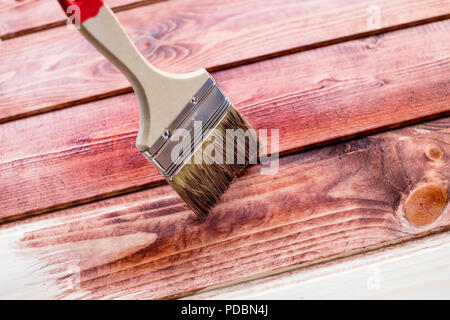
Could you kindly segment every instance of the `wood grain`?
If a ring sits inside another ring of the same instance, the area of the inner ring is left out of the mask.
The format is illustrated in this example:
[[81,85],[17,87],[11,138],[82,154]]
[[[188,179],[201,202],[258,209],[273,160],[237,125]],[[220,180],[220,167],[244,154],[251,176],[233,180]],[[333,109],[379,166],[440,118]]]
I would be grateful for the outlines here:
[[[280,151],[285,154],[304,148],[414,121],[448,112],[450,107],[450,21],[444,21],[276,58],[214,73],[216,80],[255,128],[280,129]],[[162,178],[137,151],[134,145],[138,126],[138,111],[134,95],[129,94],[3,124],[0,131],[0,143],[2,150],[0,157],[0,201],[2,208],[0,218],[4,220],[23,215],[40,213],[77,202],[90,200],[162,183]]]
[[[62,26],[66,20],[66,16],[56,0],[2,0],[0,4],[0,39],[5,40],[42,30],[48,29],[57,26]],[[132,7],[140,6],[160,1],[154,0],[107,0],[108,5],[116,11],[120,11]]]
[[302,268],[277,275],[238,284],[190,296],[185,299],[192,300],[209,299],[254,300],[273,299],[277,300],[290,299],[414,299],[436,299],[441,300],[450,298],[450,232],[444,232],[409,242],[338,260],[306,268]]
[[[182,0],[173,2],[169,1],[125,11],[118,14],[119,19],[143,53],[157,66],[167,71],[187,72],[204,66],[213,71],[271,56],[278,55],[375,33],[433,20],[450,17],[450,2],[441,0],[420,0],[412,2],[408,0],[378,0],[377,4],[381,11],[380,25],[368,23],[371,16],[367,9],[373,5],[373,0],[308,0],[304,1],[288,0],[277,1],[265,0],[248,0],[244,1],[214,0],[202,1]],[[126,79],[75,31],[70,32],[64,26],[4,42],[1,47],[0,84],[0,120],[5,121],[63,107],[131,90]]]
[[[431,122],[337,144],[280,158],[278,173],[261,174],[261,166],[253,166],[234,184],[205,222],[200,222],[197,218],[167,185],[0,226],[1,284],[0,296],[11,298],[154,298],[182,296],[190,292],[229,281],[261,274],[289,266],[309,263],[371,249],[391,243],[422,236],[443,226],[447,228],[450,222],[449,204],[445,206],[437,218],[425,226],[418,227],[408,222],[404,209],[404,201],[418,188],[427,183],[445,185],[448,193],[450,189],[450,117]],[[444,156],[439,160],[431,160],[426,156],[432,148],[439,148]]]

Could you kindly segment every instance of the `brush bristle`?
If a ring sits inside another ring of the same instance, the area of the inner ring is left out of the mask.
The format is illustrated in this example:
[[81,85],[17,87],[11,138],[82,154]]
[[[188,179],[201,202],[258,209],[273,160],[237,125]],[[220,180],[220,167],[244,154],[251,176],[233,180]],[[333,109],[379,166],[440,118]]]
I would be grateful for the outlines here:
[[[169,183],[179,195],[191,208],[196,213],[202,218],[205,218],[231,184],[241,172],[256,156],[254,150],[258,151],[258,140],[255,133],[245,119],[241,116],[237,110],[233,107],[214,130],[214,134],[220,134],[224,140],[216,139],[207,139],[199,149],[192,155],[190,160]],[[245,132],[252,132],[245,140],[237,139],[233,141],[234,150],[226,150],[226,134],[228,129],[235,130],[241,129]],[[209,147],[222,147],[224,150],[222,163],[218,163],[213,160],[210,153],[204,150]],[[225,153],[234,152],[232,163],[227,163]]]

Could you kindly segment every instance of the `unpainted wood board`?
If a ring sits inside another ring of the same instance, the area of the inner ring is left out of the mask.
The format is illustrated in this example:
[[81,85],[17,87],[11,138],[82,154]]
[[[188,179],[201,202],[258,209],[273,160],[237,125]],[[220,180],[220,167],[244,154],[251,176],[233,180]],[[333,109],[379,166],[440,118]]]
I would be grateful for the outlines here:
[[398,245],[341,259],[307,268],[303,268],[273,276],[267,277],[193,295],[185,298],[190,300],[217,299],[245,300],[250,299],[273,299],[277,300],[286,299],[292,300],[301,299],[441,299],[449,300],[450,296],[450,232],[444,232]]
[[250,167],[240,179],[233,184],[220,203],[202,223],[177,196],[169,186],[165,185],[0,226],[1,283],[0,294],[1,298],[157,298],[182,296],[199,289],[264,273],[293,265],[309,263],[339,255],[347,255],[353,252],[424,234],[439,227],[448,226],[450,221],[449,205],[434,198],[424,198],[423,207],[429,209],[439,206],[440,210],[426,226],[415,226],[416,219],[408,220],[404,208],[414,190],[437,186],[448,195],[450,182],[450,122],[448,118],[403,129],[366,137],[280,158],[279,171],[262,174],[260,165]]
[[[444,21],[276,58],[214,73],[217,82],[256,129],[280,129],[280,151],[285,154],[313,145],[332,141],[445,113],[450,110],[450,21]],[[10,219],[23,214],[35,214],[55,207],[106,196],[163,182],[162,178],[138,152],[134,146],[138,125],[138,110],[134,95],[129,94],[3,124],[0,128],[0,144],[2,148],[0,155],[0,203],[3,209],[0,213],[0,219]]]
[[[267,0],[209,0],[203,1],[181,0],[164,2],[118,13],[118,17],[138,47],[151,62],[166,71],[187,72],[204,66],[212,71],[270,56],[283,54],[383,30],[450,16],[450,2],[440,0],[420,0],[412,2],[408,0],[377,0],[381,17],[380,24],[372,23],[372,13],[367,9],[374,5],[373,0],[308,0],[304,1],[288,0],[275,1]],[[61,27],[3,42],[0,48],[0,120],[5,121],[75,104],[132,90],[125,78],[107,61],[75,30]]]
[[[4,40],[56,26],[63,25],[67,18],[56,0],[2,0],[0,4],[0,39]],[[156,0],[107,0],[108,5],[114,10],[126,8],[132,6],[148,4],[156,2]]]

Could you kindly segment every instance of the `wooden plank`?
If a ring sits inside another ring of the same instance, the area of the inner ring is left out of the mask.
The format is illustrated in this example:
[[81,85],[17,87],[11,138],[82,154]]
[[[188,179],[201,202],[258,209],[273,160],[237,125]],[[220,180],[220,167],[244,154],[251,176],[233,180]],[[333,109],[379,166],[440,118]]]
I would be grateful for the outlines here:
[[[450,150],[450,122],[448,118],[334,145],[280,158],[279,172],[263,175],[260,166],[253,166],[234,184],[205,222],[200,222],[197,218],[167,185],[0,226],[1,284],[1,298],[155,298],[181,296],[199,289],[238,279],[256,275],[293,265],[312,263],[374,249],[388,244],[422,236],[450,223],[450,210],[443,196],[450,188],[449,154]],[[412,212],[404,211],[415,201],[418,190],[425,190],[420,206]],[[427,224],[418,226],[422,216],[427,217]],[[436,189],[440,190],[442,197],[436,197]]]
[[205,299],[229,299],[233,300],[254,299],[387,299],[450,299],[450,232],[445,232],[407,243],[344,259],[338,260],[308,268],[287,272],[281,274],[230,286],[194,295],[186,298],[198,300]]
[[[450,20],[431,24],[281,57],[214,73],[216,80],[255,128],[275,128],[280,130],[280,151],[285,154],[309,146],[401,124],[448,112],[450,105]],[[0,157],[0,202],[3,209],[0,213],[0,218],[4,220],[25,214],[34,214],[79,201],[85,201],[161,183],[161,178],[137,151],[134,146],[138,123],[137,106],[133,95],[129,94],[4,124],[0,131],[0,143],[2,150]]]
[[[56,0],[2,0],[0,4],[0,40],[5,40],[30,33],[47,29],[57,26],[61,26],[66,22],[66,17]],[[127,8],[134,7],[156,2],[156,0],[107,0],[108,5],[116,11],[120,11]]]
[[[449,17],[450,2],[441,0],[419,0],[412,3],[408,0],[379,0],[377,4],[381,11],[381,24],[371,23],[373,14],[367,11],[373,4],[373,0],[309,0],[305,1],[287,0],[278,1],[262,0],[210,0],[204,1],[185,0],[174,2],[170,1],[126,11],[117,14],[132,38],[150,61],[164,70],[176,72],[186,72],[204,66],[212,71],[270,56],[301,50],[412,24]],[[69,32],[64,26],[35,34],[6,41],[1,46],[0,85],[0,120],[5,121],[48,110],[65,107],[82,102],[131,90],[126,79],[75,31]]]

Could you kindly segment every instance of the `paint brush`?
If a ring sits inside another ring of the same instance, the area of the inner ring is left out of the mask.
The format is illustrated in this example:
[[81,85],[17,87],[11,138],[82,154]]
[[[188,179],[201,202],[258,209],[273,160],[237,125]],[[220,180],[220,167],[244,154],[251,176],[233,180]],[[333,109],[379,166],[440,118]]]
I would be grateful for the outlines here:
[[184,74],[172,74],[158,69],[149,63],[132,42],[109,7],[101,0],[58,0],[65,12],[79,26],[79,30],[87,40],[125,75],[131,84],[138,100],[140,112],[139,129],[136,145],[139,150],[154,166],[195,213],[204,219],[232,182],[249,163],[254,163],[257,157],[258,141],[255,132],[218,87],[208,72],[204,69]]

